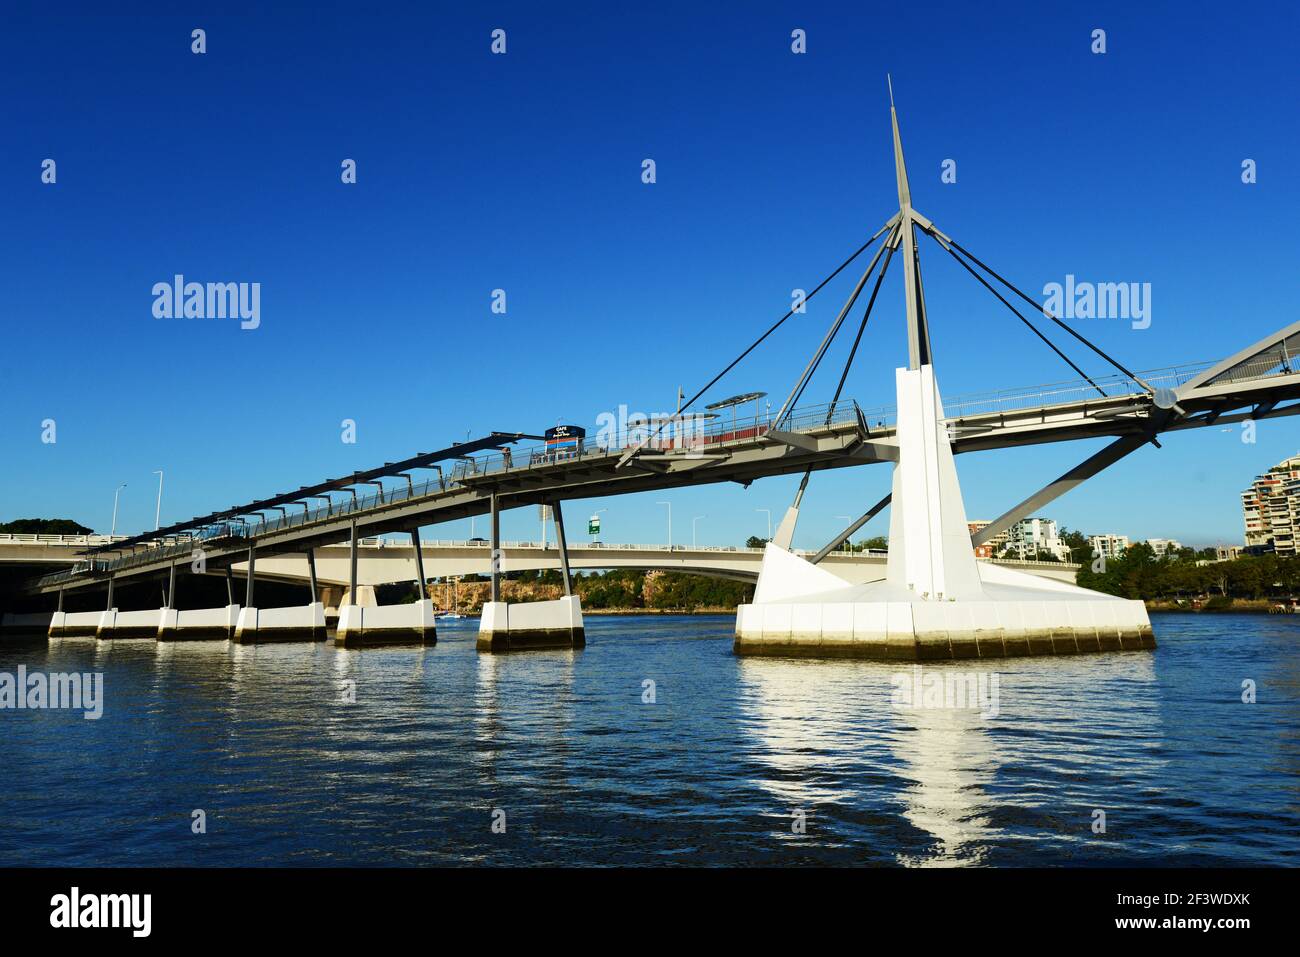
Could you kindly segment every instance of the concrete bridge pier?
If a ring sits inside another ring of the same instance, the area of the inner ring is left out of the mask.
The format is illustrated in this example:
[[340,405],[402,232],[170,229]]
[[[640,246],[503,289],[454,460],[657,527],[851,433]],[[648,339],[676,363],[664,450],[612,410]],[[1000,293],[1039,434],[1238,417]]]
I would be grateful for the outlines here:
[[[342,647],[367,647],[436,644],[436,620],[432,601],[425,596],[410,604],[380,606],[374,603],[372,587],[370,591],[371,604],[357,604],[356,599],[362,596],[358,582],[357,529],[353,520],[350,539],[350,582],[340,607],[335,645]],[[417,590],[423,597],[425,582],[423,561],[417,528],[410,533],[415,554]]]
[[243,644],[286,642],[307,642],[326,640],[326,632],[324,605],[314,600],[306,606],[260,609],[255,605],[255,573],[256,545],[249,542],[245,606],[238,611],[231,639],[234,643]]
[[571,571],[560,502],[556,500],[552,504],[566,597],[553,601],[508,604],[500,599],[501,558],[499,509],[497,496],[494,492],[491,497],[491,545],[492,551],[491,600],[483,605],[477,644],[479,652],[506,652],[523,650],[585,647],[585,631],[579,597],[573,593]]
[[157,637],[158,641],[225,640],[233,638],[237,627],[241,609],[236,603],[224,607],[183,611],[165,608]]
[[7,641],[18,641],[27,642],[46,639],[52,635],[53,622],[60,613],[40,612],[24,614],[6,613],[0,616],[0,637]]

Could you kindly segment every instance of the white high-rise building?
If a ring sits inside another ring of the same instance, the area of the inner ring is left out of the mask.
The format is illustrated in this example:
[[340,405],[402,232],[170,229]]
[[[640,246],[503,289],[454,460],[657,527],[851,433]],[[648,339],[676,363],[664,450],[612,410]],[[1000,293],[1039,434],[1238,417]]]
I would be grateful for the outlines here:
[[1156,558],[1163,558],[1172,553],[1175,553],[1183,547],[1181,543],[1175,540],[1152,538],[1145,542],[1151,547]]
[[1093,555],[1111,559],[1120,557],[1128,548],[1130,544],[1129,536],[1113,534],[1091,535],[1089,542]]
[[1061,562],[1069,561],[1070,555],[1069,547],[1060,539],[1056,521],[1044,518],[1026,518],[1009,527],[1005,554],[1024,560],[1032,560],[1037,558],[1039,552],[1047,552]]
[[1246,547],[1275,552],[1279,555],[1294,556],[1297,552],[1294,530],[1300,517],[1300,454],[1283,461],[1255,479],[1250,488],[1241,493]]

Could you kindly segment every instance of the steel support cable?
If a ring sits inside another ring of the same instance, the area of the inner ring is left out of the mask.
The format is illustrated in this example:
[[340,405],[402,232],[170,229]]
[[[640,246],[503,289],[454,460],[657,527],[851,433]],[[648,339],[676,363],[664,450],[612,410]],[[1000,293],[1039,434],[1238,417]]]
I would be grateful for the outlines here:
[[836,389],[827,418],[827,424],[829,425],[845,385],[848,374],[866,327],[879,291],[890,264],[895,248],[891,243],[870,296],[861,322]]
[[[802,395],[831,342],[865,286],[867,280],[879,262],[882,254],[888,253],[874,286],[854,343],[853,352],[856,350],[894,250],[896,240],[900,233],[900,227],[895,226],[885,243],[879,250],[853,292],[800,383],[787,401],[786,408],[792,409]],[[810,479],[812,468],[807,468],[804,473],[787,517],[797,514]],[[830,424],[848,369],[847,364],[828,412],[826,424]],[[853,357],[852,351],[848,360],[850,365]],[[781,528],[785,528],[787,520],[783,520]],[[789,546],[789,541],[782,543],[784,548]],[[776,421],[782,421],[779,414]]]
[[891,230],[890,237],[877,251],[868,267],[861,277],[796,385],[775,417],[774,422],[779,425],[792,410],[803,394],[830,346],[856,302],[884,252],[890,247],[895,230]]
[[[685,411],[764,341],[795,313],[796,308],[792,307],[789,311],[768,329],[678,410],[678,415]],[[820,291],[853,262],[883,234],[893,226],[893,218],[871,237],[802,299],[804,304]],[[656,429],[633,448],[624,453],[617,465],[622,466],[636,453],[658,437],[670,420],[665,420]]]
[[1004,285],[1067,332],[1125,375],[1154,395],[1155,389],[1138,376],[1076,331],[1062,320],[1046,310],[1038,303],[950,237],[947,239],[954,247]]
[[943,248],[965,269],[993,295],[1014,314],[1018,317],[1023,324],[1064,361],[1082,378],[1086,380],[1103,397],[1107,397],[1103,389],[1008,301],[954,250],[932,235],[936,242]]

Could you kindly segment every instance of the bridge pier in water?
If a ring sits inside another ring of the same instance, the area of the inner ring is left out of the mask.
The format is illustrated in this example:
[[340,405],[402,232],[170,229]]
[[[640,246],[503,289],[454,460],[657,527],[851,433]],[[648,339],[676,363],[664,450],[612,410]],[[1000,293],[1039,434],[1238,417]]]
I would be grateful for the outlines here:
[[355,603],[361,587],[358,582],[358,536],[356,520],[351,523],[349,586],[339,610],[336,645],[342,647],[371,647],[436,644],[436,620],[432,601],[426,596],[423,560],[420,548],[418,527],[410,532],[415,556],[417,593],[422,597],[409,604],[379,606],[375,604],[363,605]]
[[255,605],[255,577],[256,545],[250,543],[248,551],[248,564],[246,582],[246,605],[239,610],[231,640],[240,644],[322,641],[326,638],[324,605],[314,600],[306,606],[260,609]]
[[585,648],[585,632],[579,596],[573,594],[571,572],[561,506],[558,500],[552,503],[565,597],[552,601],[509,604],[500,599],[501,554],[500,539],[500,513],[497,495],[493,493],[490,498],[492,566],[491,600],[483,605],[476,648],[481,652],[506,652],[538,649]]
[[738,607],[734,649],[737,654],[818,657],[852,657],[917,661],[1151,649],[1156,644],[1143,601],[1122,599],[975,560],[945,422],[931,365],[897,370],[899,458],[894,468],[886,580],[856,586],[775,544],[769,542],[752,604]]

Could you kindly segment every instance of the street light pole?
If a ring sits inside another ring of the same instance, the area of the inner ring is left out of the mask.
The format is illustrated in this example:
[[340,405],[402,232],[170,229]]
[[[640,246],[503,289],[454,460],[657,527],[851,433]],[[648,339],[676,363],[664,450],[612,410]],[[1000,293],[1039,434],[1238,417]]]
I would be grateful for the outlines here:
[[[835,519],[843,519],[847,521],[852,521],[854,516],[844,515],[835,515]],[[841,543],[843,550],[848,550],[849,546],[849,539],[845,538]]]
[[113,514],[110,533],[110,540],[115,534],[117,513],[118,511],[118,503],[120,491],[126,487],[126,483],[121,484],[115,492]]
[[163,487],[163,478],[164,474],[163,470],[155,470],[155,474],[159,474],[159,483],[157,497],[155,524],[155,531],[160,530],[160,516],[161,498]]
[[667,506],[668,510],[668,547],[671,552],[672,548],[672,507],[671,502],[664,501],[660,501],[655,504],[659,504]]

